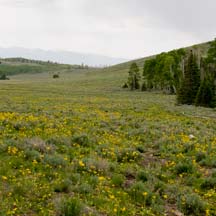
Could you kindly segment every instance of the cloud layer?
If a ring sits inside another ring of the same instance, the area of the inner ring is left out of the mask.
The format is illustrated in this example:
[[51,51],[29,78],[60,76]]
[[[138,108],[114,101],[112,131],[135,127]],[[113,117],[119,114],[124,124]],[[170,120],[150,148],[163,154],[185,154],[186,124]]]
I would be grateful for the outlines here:
[[94,53],[112,56],[128,58],[134,58],[154,54],[160,52],[209,40],[214,38],[216,34],[215,24],[216,16],[216,2],[213,0],[165,0],[161,1],[155,0],[78,0],[0,0],[0,19],[4,21],[1,22],[0,35],[0,46],[18,46],[30,48],[57,49],[74,51],[79,52]]

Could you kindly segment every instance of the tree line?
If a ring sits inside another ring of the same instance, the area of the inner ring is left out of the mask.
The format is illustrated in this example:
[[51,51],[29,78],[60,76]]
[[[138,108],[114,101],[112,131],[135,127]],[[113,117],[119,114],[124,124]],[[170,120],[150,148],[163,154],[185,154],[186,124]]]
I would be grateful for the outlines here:
[[146,60],[143,67],[142,76],[139,68],[135,62],[132,63],[130,67],[128,76],[128,80],[123,86],[123,88],[128,88],[133,91],[133,90],[152,91],[162,91],[166,93],[173,94],[177,94],[177,104],[188,104],[200,106],[212,107],[216,107],[216,93],[215,95],[216,87],[216,39],[210,43],[210,47],[205,57],[201,57],[200,53],[191,50],[187,51],[183,49],[174,50],[166,53],[162,53],[158,55],[153,58]]

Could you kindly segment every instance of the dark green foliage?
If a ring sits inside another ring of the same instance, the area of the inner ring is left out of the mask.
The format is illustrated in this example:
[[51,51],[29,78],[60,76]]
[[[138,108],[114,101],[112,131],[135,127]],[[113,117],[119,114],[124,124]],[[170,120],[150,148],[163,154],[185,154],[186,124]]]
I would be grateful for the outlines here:
[[137,179],[143,182],[149,181],[148,180],[148,174],[144,171],[140,171],[139,173],[138,171],[137,178]]
[[206,158],[206,153],[202,152],[198,152],[196,155],[196,162],[199,162]]
[[140,76],[139,69],[136,63],[132,63],[129,71],[128,83],[130,90],[133,90],[140,89],[140,81],[141,77]]
[[195,104],[197,106],[211,107],[215,107],[215,94],[214,85],[213,81],[208,78],[204,78],[204,80],[202,81],[200,86],[196,97]]
[[146,151],[145,147],[142,145],[138,145],[137,148],[136,148],[138,152],[143,153]]
[[143,77],[145,81],[146,79],[147,85],[147,89],[151,89],[155,86],[153,85],[155,78],[155,71],[156,63],[157,63],[156,59],[149,59],[151,60],[146,60],[144,65],[143,72]]
[[124,83],[122,87],[123,88],[128,88],[128,84],[126,83]]
[[18,74],[31,73],[38,73],[43,72],[43,69],[44,67],[40,65],[13,65],[5,64],[1,64],[0,67],[0,74],[14,75]]
[[11,63],[9,62],[16,63],[35,64],[47,65],[50,64],[50,65],[54,64],[56,64],[54,65],[59,64],[54,62],[48,61],[35,60],[29,59],[19,57],[17,58],[7,58],[3,59],[4,62],[8,62]]
[[[215,97],[216,65],[216,40],[210,43],[210,47],[207,58],[202,57],[198,59],[194,53],[196,51],[199,55],[199,56],[204,54],[205,52],[197,51],[195,47],[190,52],[187,59],[185,61],[186,49],[174,50],[170,52],[160,54],[145,60],[143,71],[143,83],[141,87],[141,91],[152,90],[157,90],[162,91],[165,93],[173,94],[177,94],[177,100],[178,104],[188,104],[190,105],[195,104],[198,106],[215,107],[216,101]],[[131,74],[134,74],[129,71],[129,79],[128,83],[131,90],[135,90],[135,80]],[[134,62],[131,67],[136,69],[134,70],[138,70],[138,66],[133,66]],[[198,62],[201,64],[199,69]],[[205,53],[208,51],[206,49]],[[209,77],[208,79],[205,77]]]
[[180,50],[176,50],[166,53],[162,53],[154,58],[145,61],[144,67],[143,70],[143,76],[145,85],[148,90],[154,89],[157,90],[163,90],[164,92],[171,93],[176,93],[177,89],[179,88],[179,84],[182,77],[181,68],[181,63],[182,59],[186,52],[182,49],[178,49]]
[[54,74],[53,77],[54,79],[59,78],[59,74]]
[[188,162],[181,162],[177,164],[175,168],[175,171],[177,175],[185,173],[193,173],[193,168],[194,170],[192,163]]
[[124,182],[125,178],[122,174],[114,174],[112,177],[111,181],[114,186],[122,186]]
[[209,64],[210,63],[216,64],[216,38],[215,40],[211,42],[210,47],[208,51],[208,55],[206,60]]
[[3,74],[1,75],[0,76],[0,80],[9,80],[9,78],[5,75],[7,74]]
[[201,185],[202,190],[203,189],[207,189],[207,190],[216,188],[216,178],[214,177],[210,177],[206,179],[205,179],[203,183]]
[[191,51],[187,60],[185,67],[184,77],[177,95],[177,100],[179,104],[194,104],[196,98],[197,92],[199,88],[200,84],[200,72],[197,63],[196,57],[193,53],[192,51]]
[[21,58],[6,58],[8,59],[3,59],[0,65],[0,76],[4,74],[8,75],[27,74],[31,74],[47,72],[58,74],[59,71],[67,71],[71,72],[75,70],[86,70],[89,68],[87,67],[82,68],[78,65],[70,65],[54,63],[49,61],[48,62],[42,61],[32,60]]
[[147,86],[145,82],[143,82],[141,89],[143,91],[147,91]]
[[211,46],[208,52],[208,55],[206,59],[202,58],[201,61],[201,76],[203,77],[200,77],[200,73],[198,67],[196,58],[192,51],[191,52],[188,58],[187,62],[185,66],[185,75],[181,85],[181,87],[178,92],[177,99],[178,103],[181,104],[194,104],[194,102],[196,106],[213,107],[215,107],[216,103],[215,102],[215,71],[216,46],[216,41],[215,41],[211,43]]

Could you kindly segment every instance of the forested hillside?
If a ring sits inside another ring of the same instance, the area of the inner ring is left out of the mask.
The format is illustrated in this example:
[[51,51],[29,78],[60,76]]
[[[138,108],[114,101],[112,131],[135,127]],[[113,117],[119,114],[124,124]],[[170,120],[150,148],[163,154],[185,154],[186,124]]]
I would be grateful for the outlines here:
[[216,66],[215,62],[216,56],[216,40],[210,42],[186,48],[179,49],[153,56],[147,59],[142,59],[144,67],[140,66],[141,60],[132,62],[129,70],[128,81],[123,86],[123,88],[130,88],[130,90],[155,91],[159,91],[171,94],[177,94],[177,102],[180,104],[194,104],[203,106],[216,107],[215,98]]
[[64,71],[70,71],[86,69],[90,68],[86,65],[73,65],[59,64],[55,62],[45,61],[32,60],[23,58],[7,58],[3,59],[0,59],[0,75],[6,74],[4,75],[8,76],[20,74],[25,74],[41,73],[45,72],[56,73]]

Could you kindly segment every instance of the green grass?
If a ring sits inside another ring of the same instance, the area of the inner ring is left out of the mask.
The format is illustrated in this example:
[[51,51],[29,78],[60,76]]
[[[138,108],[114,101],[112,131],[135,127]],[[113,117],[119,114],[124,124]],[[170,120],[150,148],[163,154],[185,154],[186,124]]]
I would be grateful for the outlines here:
[[115,215],[169,215],[183,213],[187,215],[216,215],[215,205],[216,195],[215,190],[216,156],[216,115],[215,110],[211,109],[189,106],[175,106],[175,96],[146,92],[132,92],[121,89],[121,85],[127,77],[127,70],[119,70],[114,68],[95,71],[62,71],[59,79],[53,79],[50,73],[30,74],[11,76],[9,80],[0,82],[0,215]]
[[78,72],[82,72],[88,70],[90,71],[94,68],[90,68],[86,69],[85,67],[78,65],[74,65],[60,64],[49,62],[31,60],[20,58],[9,58],[5,59],[0,59],[1,64],[0,65],[0,75],[4,74],[8,76],[28,74],[27,75],[42,73],[48,73],[52,75],[54,74],[58,74],[66,72],[70,72],[70,73],[75,71]]

